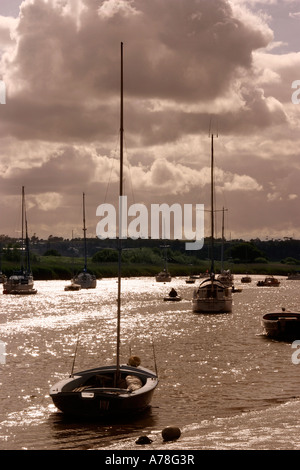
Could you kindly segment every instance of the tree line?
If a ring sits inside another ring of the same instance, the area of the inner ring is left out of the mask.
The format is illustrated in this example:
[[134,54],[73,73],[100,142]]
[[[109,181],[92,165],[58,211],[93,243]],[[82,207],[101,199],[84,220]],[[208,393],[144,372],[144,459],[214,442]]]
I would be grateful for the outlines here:
[[[223,259],[232,263],[257,263],[278,262],[290,264],[300,264],[300,241],[289,238],[282,240],[262,240],[258,238],[247,241],[241,239],[227,240],[216,239],[214,245],[214,259],[219,261]],[[146,239],[133,240],[129,239],[123,241],[123,259],[130,262],[158,264],[161,260],[166,249],[168,261],[172,263],[192,264],[202,260],[207,260],[211,258],[210,238],[206,238],[203,248],[197,251],[185,251],[185,240],[170,240],[166,241]],[[46,240],[40,239],[34,235],[30,241],[30,250],[33,259],[39,256],[55,256],[82,257],[84,253],[83,239],[79,238],[71,240],[60,237],[49,236]],[[96,238],[87,238],[87,255],[95,262],[115,262],[118,256],[117,252],[118,240],[100,240]],[[13,261],[19,261],[21,254],[21,240],[0,235],[0,251],[2,260]]]

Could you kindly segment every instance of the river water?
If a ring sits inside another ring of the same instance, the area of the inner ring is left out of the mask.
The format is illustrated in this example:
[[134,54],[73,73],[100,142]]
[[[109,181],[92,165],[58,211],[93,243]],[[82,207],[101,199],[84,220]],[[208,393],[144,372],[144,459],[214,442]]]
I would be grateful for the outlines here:
[[[233,294],[234,304],[232,313],[220,315],[204,315],[192,313],[191,302],[194,285],[186,284],[184,278],[174,278],[170,284],[156,283],[153,278],[131,278],[122,280],[121,354],[125,363],[130,353],[141,356],[143,366],[154,370],[156,362],[159,376],[159,384],[154,394],[151,408],[139,418],[103,423],[66,418],[55,408],[49,395],[50,386],[71,372],[77,340],[78,346],[74,371],[106,364],[113,364],[115,360],[117,279],[101,279],[93,291],[64,292],[65,281],[36,281],[37,295],[28,297],[0,295],[0,401],[0,450],[141,450],[135,441],[142,435],[147,435],[153,441],[146,449],[182,450],[255,449],[300,449],[300,366],[292,362],[293,344],[270,340],[264,336],[261,321],[263,313],[282,308],[299,310],[300,298],[299,281],[289,281],[280,276],[281,285],[275,288],[257,287],[256,282],[264,276],[252,276],[252,284],[240,284],[240,276],[235,276],[235,287],[242,287],[242,292]],[[162,441],[161,430],[170,424],[181,428],[181,438],[168,443]],[[173,285],[184,299],[171,303],[162,301]]]

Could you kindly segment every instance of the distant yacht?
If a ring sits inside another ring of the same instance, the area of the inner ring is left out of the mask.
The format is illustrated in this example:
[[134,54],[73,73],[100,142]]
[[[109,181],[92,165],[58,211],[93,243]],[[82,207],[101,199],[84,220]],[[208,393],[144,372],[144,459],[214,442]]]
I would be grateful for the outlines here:
[[161,247],[163,247],[165,252],[164,261],[164,269],[157,274],[156,277],[156,282],[171,282],[171,275],[168,270],[167,263],[167,251],[168,245],[165,244]]
[[287,280],[300,280],[300,273],[296,273],[292,274],[289,274],[287,278]]
[[0,249],[0,284],[5,282],[7,279],[6,275],[3,273],[2,272],[2,246]]
[[[85,213],[85,193],[83,193],[83,221],[84,243],[84,267],[83,271],[76,275],[74,277],[71,282],[71,286],[81,286],[82,289],[89,289],[96,288],[97,282],[96,276],[89,273],[88,274],[87,267],[87,257],[86,236]],[[76,289],[71,289],[74,290],[79,290],[75,288]]]
[[234,282],[234,277],[230,270],[224,270],[217,276],[217,280],[218,280],[224,285],[228,287],[232,287]]
[[267,276],[263,281],[259,281],[257,282],[257,286],[277,287],[280,285],[280,281],[272,276]]
[[[36,294],[37,290],[34,287],[34,282],[33,277],[31,271],[30,263],[29,242],[27,226],[27,221],[25,203],[25,194],[24,187],[22,187],[22,232],[21,255],[21,263],[20,270],[14,272],[8,279],[4,281],[3,286],[3,294],[25,295],[29,295]],[[25,238],[24,235],[24,230],[25,232]]]
[[246,276],[244,276],[241,278],[241,282],[244,283],[250,283],[252,282],[252,278],[248,275],[246,273]]
[[202,281],[199,286],[200,287],[194,289],[192,304],[193,312],[198,313],[230,313],[232,310],[232,293],[230,288],[222,283],[221,281],[215,278],[214,270],[214,158],[213,133],[211,136],[211,265],[210,276]]
[[[81,290],[81,285],[74,283],[74,281],[72,278],[71,281],[69,285],[65,286],[64,290],[67,291],[76,291]],[[73,245],[72,246],[72,272],[74,278],[74,249]],[[73,244],[73,230],[72,232],[72,244]]]

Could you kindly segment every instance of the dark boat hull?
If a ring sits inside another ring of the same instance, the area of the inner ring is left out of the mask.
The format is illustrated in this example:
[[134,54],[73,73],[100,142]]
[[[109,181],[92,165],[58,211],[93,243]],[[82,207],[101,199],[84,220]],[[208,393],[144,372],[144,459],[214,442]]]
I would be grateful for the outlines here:
[[140,413],[149,407],[158,380],[155,374],[148,370],[140,367],[136,368],[128,366],[121,366],[121,374],[124,378],[125,374],[139,377],[143,382],[143,386],[139,389],[130,392],[126,389],[122,388],[91,386],[93,387],[82,387],[82,383],[89,381],[92,377],[102,375],[113,376],[115,369],[114,365],[109,367],[102,367],[74,374],[74,376],[59,382],[50,389],[50,395],[55,406],[65,414],[99,418],[122,416],[130,414]]
[[97,417],[124,416],[124,415],[140,413],[150,406],[153,392],[149,392],[138,398],[133,396],[127,397],[112,396],[108,397],[104,392],[103,394],[99,393],[92,398],[84,397],[79,391],[75,394],[71,392],[62,393],[56,396],[52,396],[54,405],[65,414],[92,417]]
[[263,316],[262,322],[266,335],[271,338],[279,340],[292,341],[300,338],[300,313],[281,312],[283,313],[269,313]]

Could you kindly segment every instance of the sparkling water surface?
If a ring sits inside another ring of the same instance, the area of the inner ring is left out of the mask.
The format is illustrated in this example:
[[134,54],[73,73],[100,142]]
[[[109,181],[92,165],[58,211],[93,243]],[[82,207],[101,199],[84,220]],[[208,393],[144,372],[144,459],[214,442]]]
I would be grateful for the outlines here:
[[[291,343],[274,341],[265,337],[261,323],[262,314],[282,308],[299,311],[300,299],[300,282],[280,277],[281,285],[275,288],[257,287],[256,282],[264,276],[252,276],[252,284],[241,284],[239,276],[235,276],[235,286],[242,288],[242,292],[233,294],[233,313],[218,315],[193,314],[191,299],[195,285],[185,284],[185,278],[179,277],[166,284],[156,283],[154,278],[131,278],[122,280],[121,354],[124,363],[131,354],[139,355],[145,368],[158,369],[159,384],[154,394],[151,408],[138,418],[111,422],[91,422],[64,417],[54,406],[49,395],[50,386],[71,373],[77,341],[75,371],[115,363],[117,296],[117,279],[99,279],[96,289],[71,292],[64,291],[65,281],[35,281],[38,292],[35,296],[18,296],[0,295],[0,341],[5,347],[5,355],[0,362],[0,450],[116,449],[120,450],[183,449],[197,450],[210,449],[300,449],[300,423],[298,419],[300,408],[300,366],[292,362],[293,349]],[[176,441],[167,443],[162,441],[161,430],[168,425],[180,426],[182,436]],[[182,302],[163,302],[172,285],[182,297]],[[138,446],[135,440],[145,434],[153,440],[150,446]]]

